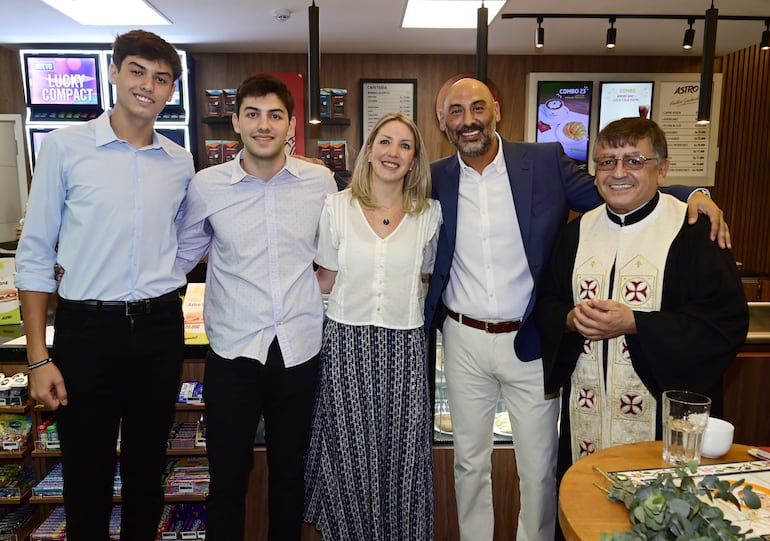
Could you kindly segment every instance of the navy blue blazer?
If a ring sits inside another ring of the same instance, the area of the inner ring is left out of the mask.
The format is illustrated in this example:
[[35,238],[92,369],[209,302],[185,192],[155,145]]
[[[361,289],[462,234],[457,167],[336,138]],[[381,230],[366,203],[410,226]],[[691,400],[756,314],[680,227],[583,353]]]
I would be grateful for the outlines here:
[[[514,345],[517,356],[524,362],[541,358],[540,336],[532,314],[537,298],[537,291],[557,233],[566,223],[570,210],[584,212],[598,206],[602,201],[593,183],[594,177],[577,167],[574,161],[566,156],[560,143],[533,143],[511,142],[503,140],[503,152],[526,256],[534,284],[533,294],[526,308]],[[443,221],[440,231],[436,259],[425,303],[425,320],[426,332],[433,328],[441,330],[447,312],[441,297],[447,285],[455,248],[460,169],[458,158],[455,154],[431,164],[433,197],[441,202]],[[663,190],[684,199],[693,189],[681,188]]]

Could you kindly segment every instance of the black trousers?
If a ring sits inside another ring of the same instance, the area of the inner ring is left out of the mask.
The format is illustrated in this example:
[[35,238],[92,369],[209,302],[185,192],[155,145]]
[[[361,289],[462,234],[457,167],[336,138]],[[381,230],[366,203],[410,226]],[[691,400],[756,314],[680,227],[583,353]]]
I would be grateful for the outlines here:
[[254,440],[260,417],[264,416],[268,469],[268,540],[273,541],[300,541],[304,496],[304,458],[309,442],[312,412],[319,362],[318,354],[299,366],[286,368],[276,338],[270,346],[266,364],[246,358],[225,359],[211,350],[207,354],[204,376],[204,391],[207,449],[210,471],[210,491],[206,501],[207,528],[206,537],[208,541],[239,541],[244,539],[245,499],[253,458]]
[[165,467],[168,430],[173,421],[184,353],[184,328],[180,301],[153,305],[151,313],[128,317],[125,312],[84,310],[66,303],[60,303],[56,313],[53,358],[63,375],[68,394],[68,405],[56,410],[61,443],[67,537],[75,541],[107,541],[116,466],[116,444],[119,429],[121,433],[120,469],[122,485],[121,539],[128,541],[154,541],[163,507],[162,477]]

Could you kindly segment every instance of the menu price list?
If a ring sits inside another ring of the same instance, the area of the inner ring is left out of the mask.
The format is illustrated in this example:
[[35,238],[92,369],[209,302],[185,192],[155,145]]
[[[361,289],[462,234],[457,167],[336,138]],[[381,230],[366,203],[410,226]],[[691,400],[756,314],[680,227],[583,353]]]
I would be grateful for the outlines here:
[[668,176],[707,176],[708,165],[709,125],[697,125],[697,119],[698,101],[699,97],[698,86],[690,82],[663,82],[661,86],[661,106],[659,107],[658,124],[665,133],[668,144],[669,156],[671,160]]
[[365,141],[370,131],[380,117],[387,113],[400,112],[414,120],[415,116],[415,103],[416,83],[408,81],[362,81],[363,117],[364,117],[363,136]]

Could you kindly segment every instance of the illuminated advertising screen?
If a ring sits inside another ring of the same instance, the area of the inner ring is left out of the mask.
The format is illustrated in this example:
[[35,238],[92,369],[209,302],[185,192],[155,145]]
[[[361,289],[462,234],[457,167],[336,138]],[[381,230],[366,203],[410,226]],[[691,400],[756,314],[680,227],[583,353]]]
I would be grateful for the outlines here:
[[537,85],[537,121],[536,142],[559,142],[568,156],[581,164],[587,163],[592,92],[594,83],[590,81],[539,81]]
[[599,131],[610,122],[621,118],[634,117],[652,118],[652,107],[654,83],[650,81],[638,82],[600,82],[600,91]]
[[98,54],[37,54],[32,53],[24,55],[24,63],[28,106],[82,106],[101,107],[99,74],[98,70],[99,62]]
[[37,160],[43,140],[49,133],[56,128],[50,127],[35,127],[33,128],[29,128],[28,132],[29,156],[33,170]]

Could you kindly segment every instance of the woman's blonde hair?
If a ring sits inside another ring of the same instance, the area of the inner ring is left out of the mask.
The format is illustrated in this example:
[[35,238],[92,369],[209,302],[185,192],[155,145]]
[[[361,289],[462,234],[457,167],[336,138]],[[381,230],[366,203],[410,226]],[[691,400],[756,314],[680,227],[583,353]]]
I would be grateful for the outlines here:
[[352,176],[350,187],[352,194],[364,208],[375,208],[371,190],[372,165],[369,161],[369,156],[375,140],[381,128],[386,124],[393,121],[399,121],[409,128],[414,138],[414,163],[411,169],[405,174],[403,186],[404,202],[403,211],[409,214],[419,214],[429,206],[428,200],[431,194],[431,184],[430,169],[424,143],[419,130],[414,122],[408,117],[401,113],[389,113],[384,115],[379,119],[370,132],[365,145],[359,154]]

